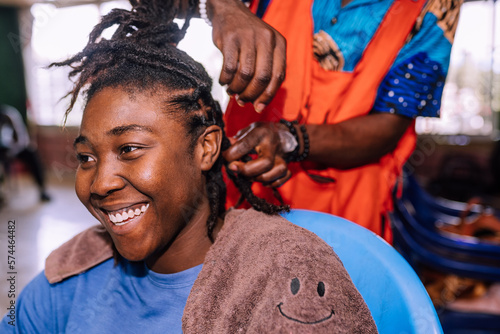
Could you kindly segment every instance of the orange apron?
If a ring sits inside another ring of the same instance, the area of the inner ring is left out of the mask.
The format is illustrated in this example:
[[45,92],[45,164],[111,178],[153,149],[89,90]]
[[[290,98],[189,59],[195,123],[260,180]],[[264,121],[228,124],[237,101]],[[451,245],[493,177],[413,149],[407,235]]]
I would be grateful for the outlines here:
[[[324,71],[313,57],[313,39],[312,0],[291,1],[285,0],[272,0],[263,19],[287,38],[287,66],[286,79],[273,100],[261,114],[256,113],[250,103],[240,108],[232,98],[225,113],[226,131],[228,136],[233,136],[241,129],[256,121],[278,121],[282,118],[308,124],[332,124],[369,113],[373,106],[379,85],[391,67],[419,15],[425,0],[395,0],[364,52],[353,72]],[[326,212],[346,218],[371,230],[391,242],[392,236],[389,224],[384,223],[387,214],[392,208],[391,192],[403,165],[414,149],[416,140],[414,127],[410,126],[394,151],[381,158],[379,162],[347,170],[329,168],[318,170],[309,162],[288,164],[293,176],[279,190],[283,200],[293,208],[300,208]],[[257,183],[252,186],[255,194],[272,202],[277,202],[271,190]],[[232,183],[228,181],[228,207],[234,205],[239,198],[239,193]],[[310,176],[314,174],[333,182],[318,182]],[[257,6],[257,0],[252,6],[253,11]]]

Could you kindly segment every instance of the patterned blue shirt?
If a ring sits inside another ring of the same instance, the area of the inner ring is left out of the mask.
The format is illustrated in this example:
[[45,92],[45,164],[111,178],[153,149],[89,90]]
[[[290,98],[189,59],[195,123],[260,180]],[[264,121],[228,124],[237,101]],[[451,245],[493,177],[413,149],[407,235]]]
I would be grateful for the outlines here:
[[[412,118],[419,116],[438,117],[444,83],[448,69],[453,37],[458,17],[458,12],[460,4],[459,0],[453,0],[443,4],[437,0],[428,0],[418,20],[410,39],[403,47],[379,88],[377,97],[372,111],[394,113]],[[362,56],[363,52],[372,38],[394,0],[354,0],[345,6],[341,8],[341,0],[315,0],[313,5],[312,12],[314,23],[314,34],[324,32],[330,36],[336,49],[336,58],[340,59],[340,67],[334,69],[348,72],[353,71]],[[257,14],[262,16],[271,0],[261,0]]]

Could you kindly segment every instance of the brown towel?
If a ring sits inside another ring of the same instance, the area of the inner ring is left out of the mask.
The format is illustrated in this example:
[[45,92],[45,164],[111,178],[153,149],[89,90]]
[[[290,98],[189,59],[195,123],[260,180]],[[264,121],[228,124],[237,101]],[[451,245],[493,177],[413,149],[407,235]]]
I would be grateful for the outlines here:
[[229,212],[214,244],[207,254],[203,268],[191,291],[184,311],[183,333],[377,333],[376,326],[366,305],[337,256],[330,247],[315,235],[277,216],[270,216],[251,210],[234,210]]
[[[295,225],[278,216],[270,216],[251,210],[231,210],[226,216],[225,221],[216,241],[207,254],[203,268],[193,287],[184,311],[183,324],[184,333],[348,333],[377,333],[376,326],[367,307],[338,258],[331,248],[314,234]],[[45,274],[50,283],[55,283],[89,269],[113,256],[112,242],[110,237],[102,226],[94,226],[76,236],[51,253],[46,261]]]
[[67,278],[80,273],[91,268],[113,256],[112,241],[110,236],[101,224],[90,228],[82,232],[71,239],[52,252],[46,260],[45,267],[45,275],[50,284],[59,282]]

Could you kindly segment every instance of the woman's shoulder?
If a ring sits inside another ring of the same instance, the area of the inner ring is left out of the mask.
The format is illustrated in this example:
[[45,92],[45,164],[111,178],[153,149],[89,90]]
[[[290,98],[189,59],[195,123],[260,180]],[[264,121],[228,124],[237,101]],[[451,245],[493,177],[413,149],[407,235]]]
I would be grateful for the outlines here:
[[50,283],[54,283],[59,282],[67,278],[81,273],[113,257],[113,251],[111,238],[104,228],[100,225],[96,225],[85,230],[72,238],[51,253],[46,260],[45,267],[45,275]]
[[20,333],[57,333],[62,332],[74,305],[78,305],[85,297],[96,293],[101,290],[114,267],[112,258],[93,267],[89,270],[54,283],[50,283],[44,270],[36,276],[23,288],[16,301],[15,308],[15,327],[8,322],[13,320],[6,315],[0,324],[0,332],[10,333],[12,329],[17,328]]

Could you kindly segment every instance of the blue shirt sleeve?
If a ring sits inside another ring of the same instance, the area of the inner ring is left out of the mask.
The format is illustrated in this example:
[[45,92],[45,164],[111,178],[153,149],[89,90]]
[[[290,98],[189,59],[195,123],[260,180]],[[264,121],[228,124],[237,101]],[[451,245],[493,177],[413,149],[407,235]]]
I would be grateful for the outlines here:
[[0,333],[42,333],[57,333],[54,324],[52,298],[51,299],[50,285],[43,272],[37,276],[23,289],[15,303],[15,312],[8,311],[0,324]]
[[448,69],[452,44],[450,40],[446,38],[443,30],[438,26],[437,17],[429,11],[423,18],[421,27],[401,50],[392,67],[384,79],[379,88],[373,111],[394,113],[412,118],[419,116],[432,117],[439,117],[443,88]]

